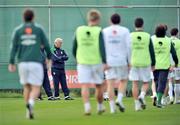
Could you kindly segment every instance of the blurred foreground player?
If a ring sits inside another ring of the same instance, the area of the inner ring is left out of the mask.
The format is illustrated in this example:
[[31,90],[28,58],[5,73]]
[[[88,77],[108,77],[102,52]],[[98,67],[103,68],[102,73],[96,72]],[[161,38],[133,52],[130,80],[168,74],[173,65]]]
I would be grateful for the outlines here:
[[[47,54],[47,58],[50,59],[51,57],[51,53],[48,41],[42,28],[33,21],[34,17],[34,13],[32,10],[28,9],[24,11],[24,23],[19,26],[14,30],[12,42],[12,46],[10,56],[10,60],[8,68],[10,72],[14,72],[16,71],[15,60],[16,55],[18,58],[18,69],[20,78],[20,82],[23,86],[23,93],[27,111],[27,118],[32,119],[34,118],[33,111],[35,100],[39,95],[41,86],[43,81],[43,67],[41,57],[40,49],[42,46],[45,50]],[[48,63],[50,64],[51,61],[49,59]]]

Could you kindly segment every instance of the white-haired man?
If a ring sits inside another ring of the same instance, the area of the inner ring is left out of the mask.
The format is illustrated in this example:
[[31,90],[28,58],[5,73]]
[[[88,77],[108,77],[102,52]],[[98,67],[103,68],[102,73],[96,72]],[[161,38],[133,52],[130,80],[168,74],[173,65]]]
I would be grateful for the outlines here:
[[54,95],[54,99],[56,100],[60,100],[59,93],[59,82],[61,85],[61,87],[64,94],[64,99],[67,100],[72,100],[72,99],[69,95],[69,90],[67,86],[66,80],[65,67],[65,61],[69,60],[68,59],[68,57],[65,51],[61,49],[61,48],[63,41],[61,38],[56,38],[54,42],[54,47],[50,50],[52,50],[52,65],[51,72],[53,77],[54,89],[55,90]]

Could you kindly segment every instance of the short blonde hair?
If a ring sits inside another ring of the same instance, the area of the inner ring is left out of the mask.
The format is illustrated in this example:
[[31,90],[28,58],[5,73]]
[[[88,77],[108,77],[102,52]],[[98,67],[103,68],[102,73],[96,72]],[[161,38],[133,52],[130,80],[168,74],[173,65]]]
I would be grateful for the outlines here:
[[88,11],[87,16],[87,20],[90,21],[96,21],[100,20],[101,15],[100,11],[99,11],[95,9],[90,9],[92,10]]
[[54,43],[61,42],[62,44],[63,40],[62,38],[56,38],[54,42]]

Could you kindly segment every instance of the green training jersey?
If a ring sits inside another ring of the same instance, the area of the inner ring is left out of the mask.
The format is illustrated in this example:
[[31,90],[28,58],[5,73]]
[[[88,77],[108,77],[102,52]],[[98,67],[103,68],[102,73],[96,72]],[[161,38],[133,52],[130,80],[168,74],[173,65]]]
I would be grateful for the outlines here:
[[170,39],[166,37],[163,38],[157,37],[154,39],[153,45],[154,43],[155,56],[156,60],[155,69],[168,69],[170,66],[171,65],[170,61],[170,57],[171,43]]
[[76,54],[77,62],[80,64],[98,64],[102,63],[102,59],[100,54],[99,43],[99,37],[101,30],[101,28],[97,26],[81,26],[79,27],[78,27],[76,32],[77,46],[77,56]]
[[[180,59],[180,39],[179,39],[175,37],[173,38],[171,38],[171,40],[176,51],[176,53],[179,61]],[[180,63],[178,63],[178,67],[180,67]]]
[[132,47],[131,64],[134,67],[146,67],[151,65],[151,60],[149,47],[150,43],[150,34],[145,32],[139,31],[135,32],[133,32],[131,33]]
[[21,25],[14,30],[12,41],[12,47],[10,55],[10,64],[14,64],[15,62],[15,58],[17,54],[18,62],[42,62],[42,58],[40,50],[40,48],[44,48],[47,54],[48,59],[52,58],[51,57],[50,47],[47,39],[43,30],[38,24],[32,23],[25,23]]

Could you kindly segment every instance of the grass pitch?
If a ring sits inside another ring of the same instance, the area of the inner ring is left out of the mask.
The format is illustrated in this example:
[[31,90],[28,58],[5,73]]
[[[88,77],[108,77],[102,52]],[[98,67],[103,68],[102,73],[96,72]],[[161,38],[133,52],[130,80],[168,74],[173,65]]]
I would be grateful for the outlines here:
[[157,108],[152,106],[150,97],[147,97],[147,109],[143,111],[137,112],[134,111],[134,102],[132,98],[125,98],[124,103],[126,107],[126,112],[122,113],[118,111],[116,114],[110,114],[108,101],[104,103],[106,107],[106,112],[101,115],[97,115],[96,110],[96,103],[94,98],[91,98],[92,112],[92,116],[83,116],[83,106],[82,102],[80,98],[76,98],[75,100],[69,101],[62,100],[56,101],[50,101],[46,100],[40,101],[36,101],[35,110],[34,115],[35,113],[35,120],[29,120],[25,118],[25,107],[24,102],[22,98],[0,98],[0,125],[180,125],[180,105],[169,105],[162,109]]

